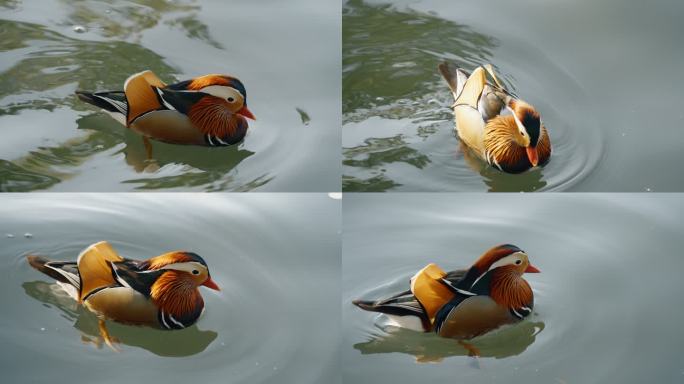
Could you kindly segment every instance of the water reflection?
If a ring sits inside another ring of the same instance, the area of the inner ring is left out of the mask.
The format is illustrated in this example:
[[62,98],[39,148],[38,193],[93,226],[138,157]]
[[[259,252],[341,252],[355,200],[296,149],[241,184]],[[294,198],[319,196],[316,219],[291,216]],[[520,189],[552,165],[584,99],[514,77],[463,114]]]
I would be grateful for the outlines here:
[[461,66],[472,67],[478,63],[490,61],[491,51],[497,44],[494,38],[474,31],[467,26],[408,9],[399,11],[393,5],[369,5],[360,0],[346,2],[343,12],[343,114],[347,114],[359,110],[393,103],[396,99],[418,100],[435,87],[439,79],[436,66],[440,59],[449,59]]
[[[72,95],[75,89],[120,89],[126,76],[148,67],[164,79],[172,82],[176,70],[167,64],[162,57],[138,45],[120,41],[112,42],[83,41],[66,37],[35,24],[5,21],[1,21],[5,37],[0,44],[0,50],[8,52],[7,69],[0,78],[0,115],[17,115],[26,110],[54,110],[64,106],[77,111],[93,110]],[[153,141],[153,158],[147,158],[141,136],[130,132],[102,112],[94,112],[76,120],[77,127],[87,134],[67,139],[55,145],[43,145],[16,159],[3,161],[0,189],[4,191],[25,191],[48,187],[74,175],[68,168],[76,168],[98,153],[110,150],[124,142],[124,148],[117,151],[125,154],[126,162],[137,172],[153,173],[168,164],[182,164],[188,170],[170,177],[134,179],[127,181],[146,189],[206,185],[207,190],[230,189],[232,178],[229,174],[238,164],[255,153],[238,147],[214,149],[171,145]],[[140,7],[117,9],[133,20],[140,21],[137,31],[155,26],[159,15],[153,18]],[[83,18],[94,16],[89,3],[74,3],[71,14],[74,22],[81,22]],[[240,186],[243,190],[253,189],[267,182],[272,178],[267,174],[263,174]],[[165,7],[166,2],[150,2],[158,12],[177,11],[181,5]],[[34,127],[36,131],[51,135],[53,129],[66,129],[57,122],[54,126]],[[9,135],[23,135],[25,127],[7,127]],[[120,36],[117,29],[108,28],[105,22],[106,34]],[[202,25],[194,25],[193,33],[201,34]],[[108,71],[90,71],[95,67],[107,67]],[[96,19],[114,17],[102,12]],[[184,16],[184,23],[191,23],[190,16]],[[29,56],[21,48],[32,51]]]
[[[0,166],[0,191],[26,191],[46,188],[76,175],[78,167],[99,153],[110,151],[124,153],[126,162],[137,172],[153,173],[168,164],[179,164],[182,171],[169,177],[136,179],[124,181],[146,189],[206,185],[206,190],[231,189],[233,178],[228,174],[240,163],[255,153],[236,147],[216,151],[153,142],[153,157],[146,158],[141,136],[133,134],[101,112],[96,112],[73,96],[75,89],[120,89],[128,75],[149,68],[166,81],[175,81],[178,70],[167,63],[164,58],[136,43],[144,31],[155,27],[161,22],[182,29],[188,37],[202,40],[218,49],[222,47],[209,35],[208,27],[196,19],[199,6],[194,2],[149,0],[110,6],[104,3],[61,1],[60,5],[68,13],[64,25],[82,25],[86,27],[86,39],[90,32],[106,38],[117,38],[117,41],[97,41],[76,39],[50,30],[44,26],[30,23],[4,20],[0,22],[3,38],[0,42],[0,51],[4,52],[0,80],[0,115],[20,115],[32,110],[53,111],[61,109],[93,112],[76,120],[77,128],[85,133],[75,137],[65,126],[70,124],[57,118],[51,120],[51,125],[32,127],[31,137],[45,141],[45,137],[64,137],[64,140],[51,140],[38,146],[30,139],[26,139],[29,150],[19,157],[6,156]],[[244,190],[252,189],[268,182],[272,177],[263,173],[238,187]],[[25,126],[6,124],[3,134],[13,138],[27,135]],[[165,15],[176,13],[182,16],[165,20]],[[113,150],[123,142],[123,149]]]
[[[160,356],[190,356],[204,351],[218,336],[217,332],[200,330],[196,324],[188,328],[177,331],[167,331],[159,330],[148,327],[130,326],[112,322],[108,322],[109,333],[118,340],[121,344],[141,348]],[[102,348],[104,343],[98,329],[98,321],[96,316],[72,299],[55,284],[51,284],[41,281],[22,283],[26,294],[47,306],[59,309],[66,320],[73,322],[73,327],[81,332],[83,342]]]
[[510,174],[501,172],[489,165],[480,158],[475,155],[459,140],[459,149],[463,156],[465,163],[474,171],[478,173],[483,177],[483,181],[488,187],[488,192],[532,192],[540,189],[548,184],[544,179],[543,168],[535,168],[519,174]]
[[[389,174],[400,169],[399,163],[405,163],[421,170],[433,162],[433,153],[416,149],[416,138],[422,142],[429,141],[444,128],[435,123],[436,119],[453,120],[441,101],[434,99],[434,94],[443,94],[446,100],[448,95],[436,70],[437,63],[443,60],[455,61],[459,66],[470,67],[490,61],[492,49],[498,44],[495,38],[472,30],[467,26],[408,9],[398,9],[392,5],[372,5],[359,0],[346,2],[343,13],[343,103],[344,123],[365,124],[364,132],[353,134],[361,144],[346,147],[343,151],[345,170],[342,189],[350,191],[384,191],[401,186]],[[369,119],[378,117],[396,121],[392,132],[379,132]],[[448,137],[455,146],[457,141],[450,129]]]
[[[345,191],[482,191],[527,192],[543,190],[565,190],[573,187],[594,171],[605,152],[603,148],[603,131],[596,124],[586,92],[565,69],[531,42],[511,34],[501,35],[499,29],[485,27],[470,14],[467,6],[463,10],[437,2],[402,2],[390,4],[369,4],[360,0],[346,2],[343,13],[343,167]],[[551,161],[542,168],[517,175],[504,174],[459,151],[459,141],[454,132],[453,98],[436,68],[439,63],[446,60],[467,69],[491,62],[506,88],[534,104],[542,113],[554,146]],[[440,14],[413,9],[436,9]],[[397,157],[408,157],[414,161],[397,161]],[[472,25],[463,25],[458,20],[471,20]]]
[[[354,348],[364,354],[402,353],[414,356],[417,362],[423,363],[434,362],[440,362],[448,357],[469,355],[469,351],[455,340],[440,337],[432,333],[423,333],[400,328],[393,328],[391,332],[373,335],[369,341],[355,344]],[[511,326],[507,326],[495,331],[472,340],[469,342],[480,352],[479,356],[485,358],[503,358],[518,355],[525,351],[535,340],[537,336],[546,327],[543,322],[522,321],[524,322]]]
[[[67,10],[68,16],[64,22],[70,25],[78,25],[85,26],[87,31],[91,31],[103,37],[139,41],[144,31],[155,27],[161,22],[181,29],[187,37],[200,40],[220,49],[221,45],[211,37],[208,27],[197,19],[197,13],[201,7],[193,0],[188,1],[180,0],[169,1],[163,0],[136,0],[121,4],[110,5],[106,3],[79,1],[60,0],[60,6]],[[164,21],[165,16],[178,14]]]

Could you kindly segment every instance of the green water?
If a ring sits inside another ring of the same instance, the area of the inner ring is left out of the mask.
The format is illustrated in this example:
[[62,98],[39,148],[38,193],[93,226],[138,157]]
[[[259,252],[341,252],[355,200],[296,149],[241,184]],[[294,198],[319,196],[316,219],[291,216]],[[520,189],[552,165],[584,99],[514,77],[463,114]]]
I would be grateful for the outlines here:
[[[678,75],[684,56],[679,38],[684,32],[680,17],[684,11],[684,2],[663,0],[648,4],[632,1],[553,1],[549,2],[488,0],[478,2],[426,0],[373,1],[349,0],[343,7],[343,190],[348,191],[620,191],[682,191],[684,184],[679,167],[684,139],[681,130],[684,118],[680,105],[683,77]],[[435,67],[446,59],[470,70],[484,63],[493,63],[508,88],[536,107],[548,129],[553,147],[551,162],[545,167],[517,175],[502,174],[478,161],[466,161],[455,135],[451,94]]]
[[[339,325],[340,201],[331,199],[326,194],[300,194],[210,195],[199,199],[192,194],[98,195],[49,194],[28,196],[0,195],[0,303],[4,310],[0,322],[0,369],[5,383],[113,383],[130,382],[333,383],[339,379]],[[25,255],[32,253],[60,260],[75,260],[84,247],[101,240],[107,240],[126,258],[145,259],[168,251],[181,249],[196,252],[206,260],[212,277],[223,290],[219,292],[201,288],[206,310],[195,326],[179,331],[164,331],[109,322],[110,333],[120,341],[121,353],[112,352],[99,338],[96,317],[69,298],[46,276],[26,264]]]
[[[0,148],[0,191],[120,191],[143,190],[216,191],[322,191],[339,190],[340,6],[334,1],[215,1],[83,1],[48,0],[44,1],[0,1],[0,132],[4,136]],[[228,73],[240,78],[247,88],[250,108],[258,119],[251,123],[247,138],[238,146],[220,149],[173,145],[154,142],[152,159],[148,159],[140,136],[125,129],[107,115],[79,101],[73,94],[75,90],[120,90],[128,75],[150,68],[168,83],[208,73]]]

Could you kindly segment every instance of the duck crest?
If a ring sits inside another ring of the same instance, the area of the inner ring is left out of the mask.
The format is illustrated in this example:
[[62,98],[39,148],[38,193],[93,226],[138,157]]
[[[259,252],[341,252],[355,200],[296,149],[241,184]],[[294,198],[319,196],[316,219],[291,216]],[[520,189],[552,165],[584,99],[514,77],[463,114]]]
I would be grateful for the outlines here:
[[[143,268],[149,270],[157,270],[162,268],[170,264],[177,263],[189,262],[194,261],[198,261],[199,256],[188,252],[181,252],[178,251],[174,252],[170,252],[151,258],[144,262]],[[206,265],[201,259],[200,259],[202,263]]]
[[226,76],[218,74],[209,74],[202,76],[198,77],[190,81],[187,85],[187,90],[199,90],[205,87],[214,85],[229,86],[230,84],[230,78]]
[[533,300],[533,292],[528,282],[524,279],[510,267],[503,267],[493,272],[493,275],[490,284],[490,295],[494,301],[500,305],[511,309],[515,309],[525,307],[531,307]]
[[494,247],[485,252],[473,265],[481,275],[488,271],[491,266],[497,261],[502,258],[513,253],[517,252],[521,252],[522,250],[516,246],[511,244],[503,244]]

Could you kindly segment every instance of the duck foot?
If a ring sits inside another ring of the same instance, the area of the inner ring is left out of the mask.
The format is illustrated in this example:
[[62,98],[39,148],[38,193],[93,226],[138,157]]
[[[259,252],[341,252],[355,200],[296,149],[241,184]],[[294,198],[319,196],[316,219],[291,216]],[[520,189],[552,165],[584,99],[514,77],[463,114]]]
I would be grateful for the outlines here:
[[99,318],[98,325],[101,337],[104,341],[113,351],[117,352],[121,352],[121,349],[114,344],[119,342],[119,340],[111,336],[109,333],[104,320]]
[[472,358],[472,363],[475,368],[480,369],[481,369],[479,358],[481,355],[480,351],[473,345],[464,341],[460,340],[457,342],[468,351],[468,356]]

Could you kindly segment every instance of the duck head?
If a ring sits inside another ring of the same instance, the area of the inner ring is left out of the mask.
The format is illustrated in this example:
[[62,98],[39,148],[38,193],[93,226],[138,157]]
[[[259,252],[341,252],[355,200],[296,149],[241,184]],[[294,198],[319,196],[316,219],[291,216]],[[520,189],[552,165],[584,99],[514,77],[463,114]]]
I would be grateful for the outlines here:
[[522,318],[529,314],[533,305],[533,293],[529,284],[521,277],[525,273],[540,273],[538,269],[529,262],[527,254],[516,246],[509,244],[503,244],[495,247],[486,252],[474,265],[471,269],[479,272],[480,274],[473,286],[480,280],[488,276],[487,282],[489,295],[498,304],[511,309],[516,317]]
[[541,135],[541,126],[542,126],[540,114],[530,105],[524,101],[511,98],[506,106],[511,112],[514,117],[518,130],[514,137],[515,142],[526,149],[527,156],[532,166],[537,166],[539,162],[537,148]]
[[215,74],[211,74],[198,77],[189,82],[188,89],[198,91],[210,95],[219,99],[221,103],[225,105],[231,112],[246,117],[255,121],[255,117],[247,107],[246,96],[246,90],[241,81],[236,78],[225,75]]
[[158,256],[148,260],[145,267],[149,270],[156,270],[165,271],[155,283],[152,287],[152,295],[155,296],[155,288],[158,292],[158,296],[164,294],[165,290],[175,289],[186,290],[196,290],[200,285],[215,290],[220,291],[219,287],[211,278],[206,262],[198,255],[194,253],[181,251],[174,251]]
[[473,266],[482,274],[488,271],[497,269],[515,274],[519,276],[525,273],[538,273],[541,271],[530,263],[527,254],[515,245],[507,244],[503,244],[492,248],[483,254],[476,262]]

